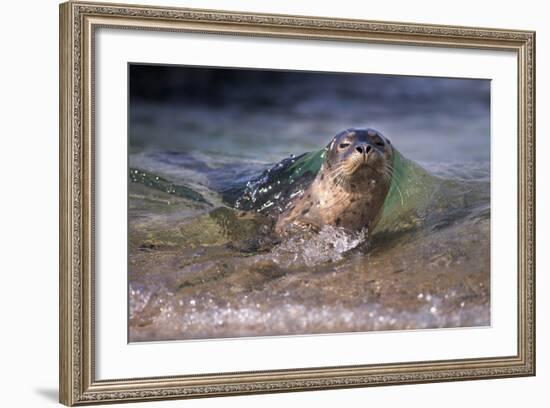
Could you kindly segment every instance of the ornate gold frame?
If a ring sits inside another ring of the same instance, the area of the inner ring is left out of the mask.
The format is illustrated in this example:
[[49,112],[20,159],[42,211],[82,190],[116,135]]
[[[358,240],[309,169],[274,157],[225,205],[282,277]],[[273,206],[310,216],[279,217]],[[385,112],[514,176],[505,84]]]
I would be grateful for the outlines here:
[[[524,31],[324,18],[126,5],[69,2],[60,5],[60,401],[67,405],[290,391],[535,375],[535,32]],[[167,377],[96,380],[94,373],[94,242],[93,238],[94,190],[93,53],[95,28],[104,26],[135,29],[348,41],[359,41],[405,45],[421,45],[513,51],[517,53],[518,71],[518,223],[518,347],[516,355],[489,358],[288,370]]]

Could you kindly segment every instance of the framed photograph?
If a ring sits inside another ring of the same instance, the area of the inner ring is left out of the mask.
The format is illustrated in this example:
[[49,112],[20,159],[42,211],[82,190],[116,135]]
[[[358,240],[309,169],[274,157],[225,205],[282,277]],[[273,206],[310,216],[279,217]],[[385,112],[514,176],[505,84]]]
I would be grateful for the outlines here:
[[60,401],[67,405],[120,402],[524,376],[535,375],[535,32],[524,31],[141,6],[70,2],[60,5]]

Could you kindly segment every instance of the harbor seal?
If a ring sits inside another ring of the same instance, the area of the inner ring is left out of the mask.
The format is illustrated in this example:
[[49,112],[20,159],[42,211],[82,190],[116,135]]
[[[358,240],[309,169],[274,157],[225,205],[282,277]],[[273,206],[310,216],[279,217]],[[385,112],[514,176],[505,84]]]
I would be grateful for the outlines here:
[[297,229],[305,229],[320,230],[325,224],[351,231],[366,229],[372,231],[379,219],[384,202],[391,185],[393,169],[393,148],[389,140],[376,130],[350,128],[336,135],[326,147],[326,154],[322,165],[314,180],[304,192],[293,199],[279,216],[275,224],[275,233],[280,236],[285,236]]

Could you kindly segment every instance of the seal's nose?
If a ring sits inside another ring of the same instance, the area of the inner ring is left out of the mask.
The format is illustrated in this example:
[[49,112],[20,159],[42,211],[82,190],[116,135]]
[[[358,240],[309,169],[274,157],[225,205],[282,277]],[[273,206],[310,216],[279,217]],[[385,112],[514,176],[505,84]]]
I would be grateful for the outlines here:
[[361,154],[368,154],[372,148],[370,145],[360,145],[355,148],[357,152],[358,152]]

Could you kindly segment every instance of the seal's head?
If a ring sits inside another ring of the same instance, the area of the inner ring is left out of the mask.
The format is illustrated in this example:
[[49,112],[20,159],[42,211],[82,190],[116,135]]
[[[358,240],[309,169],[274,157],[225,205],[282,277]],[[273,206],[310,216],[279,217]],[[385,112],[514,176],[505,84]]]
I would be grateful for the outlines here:
[[327,147],[327,152],[324,164],[326,171],[331,175],[334,182],[346,190],[363,190],[369,184],[384,180],[391,179],[392,173],[393,151],[390,141],[379,132],[372,129],[358,129],[350,128],[336,135]]

